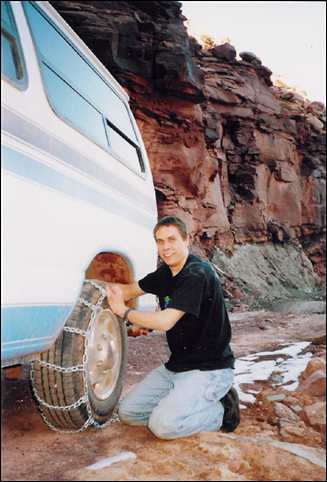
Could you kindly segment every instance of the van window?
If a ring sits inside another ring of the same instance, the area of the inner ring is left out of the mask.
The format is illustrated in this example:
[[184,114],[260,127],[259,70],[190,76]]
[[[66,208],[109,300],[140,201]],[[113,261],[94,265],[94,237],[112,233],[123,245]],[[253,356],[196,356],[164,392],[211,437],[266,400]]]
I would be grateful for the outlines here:
[[106,121],[109,142],[115,152],[119,153],[119,157],[123,160],[128,159],[134,163],[134,165],[140,165],[143,172],[145,169],[141,155],[141,151],[137,144],[133,143],[130,139],[121,132],[112,124],[107,120]]
[[[97,72],[84,58],[39,8],[30,2],[24,2],[24,6],[41,62],[42,72],[49,99],[53,107],[58,114],[101,146],[113,151],[116,156],[135,171],[144,171],[144,166],[142,161],[138,142],[127,107],[124,102],[110,87]],[[119,142],[116,136],[120,137]],[[110,131],[114,129],[114,134]]]
[[105,148],[108,148],[106,135],[102,115],[78,93],[58,75],[44,64],[43,70],[44,78],[47,88],[50,101],[55,111],[62,115],[65,119],[69,121],[85,134],[89,136],[98,144]]
[[19,87],[24,88],[26,85],[26,75],[24,65],[22,50],[20,44],[18,32],[15,23],[11,7],[9,1],[2,1],[1,4],[1,73],[10,80],[14,82]]

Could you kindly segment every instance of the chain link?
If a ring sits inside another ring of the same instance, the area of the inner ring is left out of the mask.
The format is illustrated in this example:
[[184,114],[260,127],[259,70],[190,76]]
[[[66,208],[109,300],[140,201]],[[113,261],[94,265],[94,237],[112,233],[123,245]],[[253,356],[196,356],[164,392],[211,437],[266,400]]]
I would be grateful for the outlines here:
[[73,404],[64,406],[54,405],[49,404],[40,398],[36,392],[35,395],[38,401],[44,406],[49,409],[52,409],[66,411],[72,410],[77,408],[81,405],[87,402],[87,395],[83,395],[79,400],[74,403]]
[[80,330],[80,329],[68,326],[65,326],[63,330],[66,332],[74,334],[78,334],[85,337],[88,336],[88,332],[84,331],[85,330]]
[[78,429],[74,430],[63,429],[56,427],[50,422],[49,421],[41,411],[41,415],[44,421],[48,426],[51,430],[62,433],[76,433],[81,432],[86,430],[91,423],[90,419],[88,419],[82,427]]
[[[75,433],[84,431],[91,425],[98,429],[103,429],[116,422],[119,421],[118,413],[114,411],[111,418],[103,424],[100,424],[94,420],[88,394],[87,376],[86,375],[88,344],[90,332],[91,328],[96,321],[96,317],[102,306],[102,304],[106,296],[106,290],[95,282],[91,280],[86,281],[101,292],[100,296],[95,305],[81,298],[78,300],[91,309],[92,313],[88,331],[86,331],[73,327],[65,326],[63,330],[68,333],[80,335],[84,337],[85,341],[83,359],[83,364],[81,365],[70,367],[64,367],[56,365],[40,360],[32,363],[31,374],[32,386],[35,397],[39,403],[41,408],[41,415],[44,421],[49,428],[57,432],[68,433]],[[34,363],[38,363],[44,367],[56,370],[63,373],[72,373],[80,371],[82,372],[84,387],[84,393],[82,397],[71,405],[62,406],[58,405],[51,405],[44,401],[37,393],[35,386],[34,371],[35,373]],[[74,430],[67,430],[56,427],[50,422],[42,411],[42,407],[52,410],[56,410],[67,411],[76,409],[83,404],[86,404],[88,418],[81,428]]]
[[79,302],[83,303],[86,306],[92,310],[90,311],[98,311],[101,309],[98,306],[91,303],[87,301],[82,298],[79,298]]
[[43,366],[47,368],[50,368],[63,373],[72,373],[85,370],[83,365],[79,365],[71,367],[64,367],[52,364],[51,363],[40,360],[36,361],[38,363],[42,366]]
[[106,294],[106,289],[102,286],[98,284],[94,281],[92,280],[88,280],[88,283],[92,285],[93,286],[98,289],[103,297],[104,298],[105,298],[107,293]]

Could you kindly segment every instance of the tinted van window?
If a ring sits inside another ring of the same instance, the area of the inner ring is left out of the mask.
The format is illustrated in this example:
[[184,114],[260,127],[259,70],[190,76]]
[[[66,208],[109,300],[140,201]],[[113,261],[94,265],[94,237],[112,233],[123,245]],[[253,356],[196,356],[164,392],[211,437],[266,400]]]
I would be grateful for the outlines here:
[[24,87],[26,84],[26,75],[24,65],[23,56],[18,34],[10,4],[8,1],[2,1],[1,4],[1,71],[3,75],[15,83],[18,87]]
[[[60,116],[66,119],[96,142],[102,146],[109,146],[109,150],[113,150],[117,157],[134,169],[144,170],[137,138],[126,106],[122,100],[110,87],[97,72],[81,55],[43,13],[34,5],[29,2],[24,2],[24,6],[37,48],[50,101]],[[64,92],[65,101],[60,98],[61,88]],[[115,133],[111,133],[110,125],[114,127]],[[124,145],[124,153],[121,152]],[[117,134],[120,138],[118,143]]]
[[54,109],[65,119],[69,121],[82,132],[89,136],[98,144],[105,148],[108,147],[104,124],[102,115],[58,75],[45,65],[43,68],[44,78],[46,83],[50,101]]

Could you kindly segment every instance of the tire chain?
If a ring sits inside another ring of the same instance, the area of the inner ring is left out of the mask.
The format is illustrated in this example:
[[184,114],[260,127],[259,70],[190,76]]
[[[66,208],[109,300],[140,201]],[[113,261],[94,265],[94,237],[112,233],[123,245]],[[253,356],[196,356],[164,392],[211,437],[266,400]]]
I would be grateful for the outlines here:
[[[75,409],[85,403],[89,417],[86,421],[83,426],[75,430],[67,430],[56,427],[49,421],[41,409],[40,412],[44,421],[49,428],[54,431],[64,433],[75,433],[84,431],[91,425],[98,429],[103,429],[114,423],[119,421],[117,410],[115,409],[110,419],[102,425],[96,422],[93,417],[88,395],[88,390],[86,373],[87,359],[87,347],[90,334],[90,330],[85,331],[80,329],[68,326],[65,326],[63,330],[68,333],[75,334],[85,337],[85,346],[82,365],[71,367],[64,367],[56,365],[40,360],[31,363],[31,373],[32,387],[34,395],[41,407],[43,406],[49,409],[67,411]],[[35,387],[34,378],[34,363],[39,363],[39,365],[65,373],[70,373],[82,371],[84,384],[84,395],[78,400],[72,404],[67,406],[51,405],[44,401],[38,394]],[[91,280],[86,281],[99,290],[101,294],[96,304],[90,303],[82,298],[78,300],[92,310],[90,326],[92,326],[98,313],[101,309],[102,302],[106,296],[106,290],[101,286]],[[118,317],[121,322],[122,320]]]

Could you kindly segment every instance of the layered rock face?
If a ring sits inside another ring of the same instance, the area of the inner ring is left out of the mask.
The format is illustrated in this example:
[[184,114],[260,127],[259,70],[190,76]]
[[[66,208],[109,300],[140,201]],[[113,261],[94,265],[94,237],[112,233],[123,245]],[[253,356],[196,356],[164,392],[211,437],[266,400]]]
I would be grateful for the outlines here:
[[235,48],[227,44],[204,51],[198,43],[187,34],[179,2],[171,1],[136,2],[54,1],[53,5],[130,94],[133,111],[143,136],[152,168],[160,215],[177,214],[188,223],[198,250],[212,256],[215,246],[230,256],[237,245],[247,243],[293,243],[302,245],[314,266],[315,271],[322,276],[325,272],[325,106],[318,102],[310,102],[288,90],[274,87],[270,79],[271,73],[254,54],[247,52],[240,53],[241,60],[237,60]]

